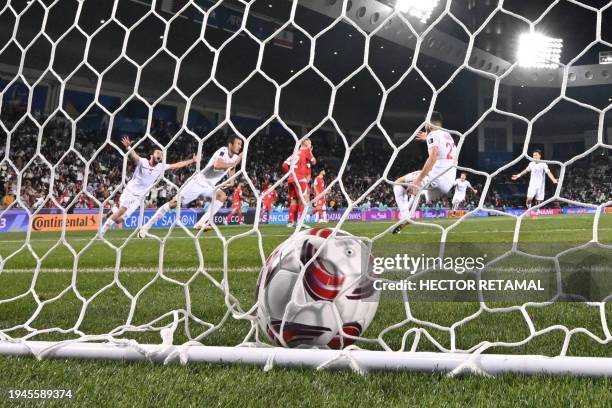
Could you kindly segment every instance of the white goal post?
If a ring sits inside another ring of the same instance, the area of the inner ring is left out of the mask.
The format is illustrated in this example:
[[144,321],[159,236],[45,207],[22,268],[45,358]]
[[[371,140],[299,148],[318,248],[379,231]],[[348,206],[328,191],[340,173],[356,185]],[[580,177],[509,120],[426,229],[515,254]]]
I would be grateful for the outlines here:
[[373,371],[416,371],[445,373],[451,375],[477,374],[482,375],[513,374],[532,374],[597,376],[612,377],[612,368],[609,358],[581,357],[547,357],[539,355],[516,355],[488,354],[476,355],[460,353],[408,352],[391,352],[356,349],[346,349],[342,351],[314,349],[296,349],[260,347],[225,347],[192,345],[159,347],[152,345],[139,345],[135,347],[105,343],[88,343],[76,342],[61,346],[56,343],[34,341],[25,343],[8,343],[0,345],[0,352],[5,355],[24,356],[32,355],[42,358],[75,359],[96,359],[130,361],[152,361],[166,364],[171,362],[251,365],[260,366],[267,371],[275,366],[289,368],[334,369],[347,369],[363,374]]
[[[527,309],[533,307],[546,307],[563,296],[559,292],[552,302],[527,302],[518,306],[492,308],[480,298],[477,311],[446,327],[413,316],[408,296],[404,297],[404,313],[395,326],[414,324],[420,327],[407,329],[397,350],[391,348],[384,339],[390,328],[358,338],[363,341],[342,350],[274,347],[264,341],[256,319],[257,304],[240,304],[231,283],[232,271],[243,267],[230,261],[228,252],[237,237],[251,235],[257,239],[256,251],[263,262],[266,258],[259,220],[263,194],[256,194],[258,206],[253,230],[227,239],[214,227],[224,252],[220,280],[213,277],[204,265],[203,250],[198,247],[199,267],[190,272],[206,279],[221,296],[225,309],[222,320],[212,323],[192,313],[191,281],[181,282],[164,273],[172,268],[171,262],[162,259],[153,279],[134,294],[118,284],[129,304],[128,319],[105,334],[90,335],[80,329],[90,305],[117,283],[122,266],[119,261],[111,272],[114,280],[86,297],[77,290],[80,256],[98,238],[94,237],[81,249],[74,249],[66,240],[68,207],[55,202],[64,218],[64,226],[53,247],[66,246],[75,258],[69,269],[72,279],[57,297],[46,298],[35,284],[48,254],[41,256],[34,251],[35,240],[31,222],[13,252],[0,252],[0,281],[17,273],[8,266],[19,253],[29,253],[37,266],[31,271],[33,282],[20,293],[6,298],[0,296],[0,307],[16,305],[25,298],[34,298],[36,305],[26,320],[16,325],[0,326],[0,356],[34,356],[38,358],[70,358],[191,363],[196,362],[257,365],[269,370],[273,367],[348,368],[360,373],[381,370],[399,370],[441,372],[453,375],[468,373],[491,375],[509,373],[593,376],[612,377],[612,358],[569,356],[570,342],[579,335],[598,347],[612,347],[610,295],[601,301],[579,303],[597,316],[598,332],[582,327],[569,328],[559,323],[538,329]],[[499,211],[484,208],[486,195],[492,188],[493,178],[527,157],[534,122],[553,108],[552,103],[531,119],[497,108],[501,82],[518,83],[519,63],[503,61],[475,47],[474,40],[497,14],[509,15],[527,24],[531,32],[559,1],[554,1],[534,22],[506,9],[502,0],[474,32],[453,15],[451,0],[435,2],[441,10],[418,32],[409,13],[373,0],[316,0],[303,2],[286,0],[291,4],[289,17],[263,40],[247,28],[248,18],[243,18],[236,30],[217,48],[205,43],[214,56],[210,76],[199,85],[200,90],[213,83],[227,95],[223,120],[203,139],[186,127],[194,96],[184,94],[177,85],[181,63],[187,53],[172,57],[177,66],[172,86],[157,102],[174,91],[187,101],[181,130],[197,139],[199,152],[209,136],[225,126],[245,140],[244,153],[247,160],[257,160],[257,155],[249,155],[249,142],[257,132],[277,120],[292,136],[297,150],[298,142],[314,133],[326,122],[333,123],[349,156],[356,144],[351,145],[332,114],[338,90],[362,69],[371,71],[368,58],[371,39],[386,36],[385,27],[402,23],[407,34],[416,38],[414,59],[394,86],[387,87],[372,73],[380,89],[382,101],[376,120],[357,139],[362,140],[369,132],[379,131],[394,150],[393,159],[415,138],[418,129],[399,145],[380,123],[389,94],[411,73],[417,72],[433,93],[426,115],[431,116],[439,96],[464,69],[494,81],[493,100],[478,121],[465,133],[449,130],[457,138],[460,152],[467,134],[474,132],[491,111],[524,122],[528,128],[522,156],[491,173],[454,166],[486,178],[477,207],[447,227],[433,226],[441,235],[442,243],[471,214],[482,210],[494,213]],[[85,83],[75,76],[85,66],[97,79],[88,85],[97,100],[102,96],[102,79],[112,66],[99,73],[84,59],[66,78],[53,71],[58,44],[74,29],[85,39],[87,53],[96,34],[113,23],[122,29],[124,37],[120,58],[136,69],[134,94],[124,99],[121,108],[134,98],[148,106],[148,130],[153,126],[152,104],[136,93],[144,66],[160,52],[165,52],[171,25],[182,18],[182,12],[191,7],[203,16],[198,41],[202,40],[216,13],[226,6],[223,1],[185,1],[181,9],[168,12],[156,0],[135,2],[149,10],[131,26],[126,26],[117,15],[120,1],[115,0],[109,17],[101,20],[98,28],[89,32],[79,27],[79,19],[88,1],[80,0],[74,21],[64,34],[52,38],[43,29],[25,45],[17,39],[20,25],[27,24],[29,14],[35,7],[42,12],[44,23],[50,19],[54,8],[61,0],[31,0],[23,7],[10,0],[0,10],[0,14],[14,21],[12,34],[5,44],[0,43],[0,53],[16,46],[24,56],[39,38],[44,38],[50,46],[49,58],[43,71],[28,69],[23,56],[2,91],[19,82],[28,87],[28,112],[15,123],[0,120],[0,129],[6,136],[6,144],[0,147],[0,168],[3,164],[13,176],[16,190],[20,191],[27,168],[17,166],[9,153],[18,141],[18,130],[27,119],[36,124],[36,157],[23,158],[26,163],[41,159],[55,175],[61,165],[50,163],[40,154],[44,128],[56,113],[68,116],[62,105],[62,96],[74,82]],[[280,116],[281,92],[308,70],[316,72],[331,88],[331,101],[326,118],[305,134],[297,134]],[[566,167],[600,149],[612,149],[604,139],[604,118],[612,106],[602,109],[571,99],[566,94],[567,89],[580,83],[581,79],[572,83],[570,75],[585,69],[574,65],[590,46],[568,63],[554,70],[555,82],[561,90],[558,100],[568,100],[598,114],[599,120],[596,144],[567,162],[547,161],[561,169],[556,193],[534,208],[539,209],[556,200],[593,209],[593,237],[589,245],[612,252],[612,245],[599,241],[599,223],[606,207],[612,206],[612,201],[597,204],[576,202],[561,197]],[[362,65],[338,84],[331,82],[315,65],[316,41],[338,25],[348,25],[363,36],[365,43]],[[232,122],[232,97],[241,90],[254,75],[262,75],[275,89],[274,114],[251,134],[242,134]],[[307,64],[282,84],[271,78],[262,68],[265,46],[283,37],[286,30],[293,30],[308,38],[312,44]],[[486,313],[497,315],[516,313],[522,316],[528,335],[519,341],[483,340],[473,347],[463,350],[455,344],[461,327]],[[246,36],[259,46],[256,69],[233,89],[227,89],[215,77],[221,52],[238,36]],[[185,293],[186,304],[174,310],[168,310],[146,324],[133,324],[134,313],[144,289],[159,281],[171,283]],[[164,24],[161,49],[144,62],[135,62],[126,52],[130,34],[151,15]],[[70,322],[70,328],[52,327],[40,330],[32,325],[45,309],[67,293],[74,293],[81,306],[75,322]],[[424,41],[430,35],[441,41],[456,42],[435,29],[444,18],[451,18],[469,38],[466,53],[457,60],[444,55],[443,47],[433,47]],[[37,118],[32,106],[34,89],[42,84],[45,77],[50,77],[60,85],[57,91],[58,107],[45,119]],[[555,356],[523,354],[492,354],[487,352],[522,348],[538,337],[555,332],[563,337],[561,348]],[[338,177],[327,187],[342,191],[349,206],[333,231],[341,229],[352,210],[362,205],[369,193],[384,184],[391,185],[389,163],[383,176],[355,201],[345,194],[342,179],[348,160],[343,160]],[[445,83],[437,88],[418,66],[419,54],[437,57],[457,68]],[[223,346],[206,345],[207,336],[223,334],[223,328],[231,319],[249,325],[240,344]],[[315,35],[302,28],[296,18],[297,9],[302,6],[333,16],[330,23]],[[85,165],[85,179],[92,176],[90,170],[95,157],[85,158],[75,148],[76,123],[78,119],[69,119],[70,148]],[[572,0],[568,1],[597,15],[596,43],[608,44],[601,37],[602,12],[612,7],[612,2],[600,9]],[[0,210],[0,219],[11,210],[21,209],[31,218],[40,211],[29,207],[18,193],[15,202]],[[520,253],[517,243],[526,214],[508,216],[514,221],[512,254]],[[129,338],[132,332],[160,335],[160,343],[142,344]],[[535,258],[550,261],[559,270],[559,259],[582,247],[575,247],[551,256]],[[85,180],[81,194],[95,200],[101,215],[110,198],[100,201],[89,192]],[[107,244],[119,257],[136,235],[131,233],[122,244]],[[252,191],[256,190],[244,162],[234,178],[243,177]],[[190,341],[174,345],[174,336],[183,325]],[[119,149],[116,140],[111,140],[112,124],[103,147]],[[439,342],[433,331],[449,335],[450,346]],[[249,15],[253,2],[239,0],[245,16]],[[179,226],[196,244],[201,235]],[[374,243],[391,232],[395,224],[370,240]],[[189,325],[204,327],[200,335],[191,335]],[[437,351],[421,351],[421,343],[427,343]],[[58,340],[40,341],[43,335],[54,335]],[[105,111],[113,124],[118,113]],[[161,238],[158,242],[161,254],[167,242]],[[287,177],[275,181],[274,187],[281,187]],[[48,202],[55,200],[50,190],[45,197]],[[166,149],[149,134],[149,138],[159,145],[166,155]],[[125,163],[121,178],[128,180]],[[429,15],[418,12],[419,22]],[[376,350],[360,349],[365,343]],[[432,225],[411,220],[414,225]],[[6,91],[0,97],[1,110]],[[504,260],[502,255],[491,262]]]

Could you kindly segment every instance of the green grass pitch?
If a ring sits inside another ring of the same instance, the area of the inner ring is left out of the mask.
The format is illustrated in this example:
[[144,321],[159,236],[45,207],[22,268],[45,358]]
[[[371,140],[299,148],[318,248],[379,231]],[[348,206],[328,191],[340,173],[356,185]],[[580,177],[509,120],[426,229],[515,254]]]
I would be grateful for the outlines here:
[[[506,406],[527,405],[604,406],[612,400],[612,383],[606,379],[536,376],[506,376],[490,379],[470,377],[452,380],[436,373],[372,373],[364,377],[347,372],[275,369],[264,373],[260,368],[235,366],[231,367],[191,364],[187,366],[93,361],[64,361],[0,356],[0,388],[73,388],[80,406],[116,405],[121,406],[281,406],[366,406],[419,404],[426,406]],[[144,325],[172,310],[185,309],[188,294],[193,315],[217,326],[227,315],[223,294],[213,283],[223,280],[223,242],[212,231],[196,241],[181,230],[154,230],[158,236],[168,236],[162,250],[157,239],[126,239],[133,231],[111,231],[106,235],[113,247],[99,241],[91,242],[95,232],[34,233],[28,241],[23,233],[0,234],[0,256],[4,263],[0,278],[0,301],[26,293],[32,284],[40,301],[50,301],[28,325],[39,330],[59,328],[64,331],[39,334],[33,340],[54,340],[78,337],[78,333],[105,334],[127,322],[131,304],[128,294],[136,297],[131,324]],[[250,226],[219,227],[227,242],[228,285],[244,311],[253,305],[256,279],[263,257],[267,255],[292,232],[284,226],[260,226],[261,241]],[[524,220],[518,236],[520,249],[548,256],[593,240],[595,232],[598,242],[612,245],[612,214],[602,214],[594,232],[592,215],[542,217]],[[516,343],[529,336],[529,329],[520,311],[496,313],[486,311],[456,329],[457,348],[468,349],[483,341]],[[606,304],[604,323],[598,308],[581,303],[566,303],[526,308],[537,330],[555,325],[585,329],[599,337],[605,337],[603,323],[612,331],[612,304]],[[465,220],[449,232],[447,242],[485,244],[504,252],[513,240],[516,221],[508,216]],[[440,242],[441,231],[435,227],[411,225],[399,235],[386,234],[374,242],[375,255],[422,250],[425,244]],[[446,327],[480,310],[477,302],[411,302],[411,311],[416,318]],[[28,334],[27,329],[6,330],[30,320],[37,307],[31,294],[0,305],[0,331],[17,338]],[[559,355],[566,333],[560,329],[543,334],[518,347],[498,347],[489,352]],[[229,316],[223,325],[199,341],[208,345],[235,345],[244,340],[250,325]],[[406,319],[403,303],[384,300],[365,337],[376,338],[382,329]],[[568,355],[612,357],[612,344],[599,344],[583,333],[572,335]],[[342,228],[358,236],[376,237],[392,224],[348,222]],[[610,248],[591,247],[567,255],[573,259],[610,259]],[[402,334],[417,323],[410,322],[384,335],[385,342],[394,350],[400,349]],[[160,343],[159,331],[124,334],[140,342]],[[445,347],[451,347],[448,331],[427,328],[431,335]],[[204,334],[209,327],[191,319],[188,326],[191,338]],[[189,340],[183,324],[175,335],[175,345]],[[96,296],[81,317],[82,304],[73,289],[86,299]],[[435,350],[434,344],[422,339],[418,346],[421,351]],[[211,279],[197,271],[202,258]],[[37,260],[31,253],[42,259],[40,272],[33,278]],[[428,223],[445,227],[456,221],[442,220]],[[156,327],[170,323],[170,316],[155,323]],[[549,260],[530,261],[543,268]],[[375,344],[363,344],[364,348],[380,349]],[[509,304],[487,304],[493,309]]]

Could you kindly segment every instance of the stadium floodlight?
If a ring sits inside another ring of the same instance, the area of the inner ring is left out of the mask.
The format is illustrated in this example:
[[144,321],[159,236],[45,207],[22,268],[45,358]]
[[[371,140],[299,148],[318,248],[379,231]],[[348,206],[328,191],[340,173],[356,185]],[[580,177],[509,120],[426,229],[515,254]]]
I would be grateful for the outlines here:
[[440,0],[397,0],[396,8],[399,12],[406,13],[418,19],[423,23],[426,23]]
[[518,59],[520,67],[535,68],[558,68],[560,61],[561,52],[563,45],[563,40],[549,37],[539,33],[525,33],[520,36],[519,43]]

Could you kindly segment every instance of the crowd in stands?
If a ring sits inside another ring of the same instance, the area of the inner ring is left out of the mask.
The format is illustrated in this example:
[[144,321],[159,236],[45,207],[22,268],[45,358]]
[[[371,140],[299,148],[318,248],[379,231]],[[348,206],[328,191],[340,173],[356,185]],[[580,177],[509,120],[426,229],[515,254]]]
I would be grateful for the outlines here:
[[563,196],[569,200],[587,203],[599,204],[607,202],[612,200],[612,181],[610,167],[610,163],[606,160],[601,159],[593,162],[592,166],[584,167],[575,166],[569,167],[566,176],[566,180],[564,183]]
[[[97,201],[106,203],[107,208],[118,199],[124,174],[126,183],[131,173],[131,162],[123,159],[125,151],[119,143],[120,136],[116,131],[111,138],[117,147],[107,144],[107,131],[77,129],[73,139],[71,122],[60,116],[48,122],[42,132],[39,143],[39,128],[27,119],[12,132],[8,156],[6,150],[6,140],[0,140],[0,207],[7,208],[20,193],[22,205],[32,209],[59,206],[72,210],[76,208],[98,208]],[[335,183],[327,197],[328,208],[345,208],[348,202],[339,182],[350,199],[356,200],[381,178],[386,164],[384,142],[368,142],[366,147],[354,148],[345,166],[342,177],[337,177],[345,154],[345,145],[332,137],[317,137],[313,140],[315,156],[320,160],[313,170],[313,178],[319,169],[326,169],[326,184]],[[277,181],[283,176],[280,165],[293,149],[294,143],[284,134],[268,131],[257,135],[249,145],[246,170],[256,189],[260,191],[267,183]],[[601,159],[574,166],[568,166],[561,196],[575,201],[598,204],[612,199],[612,180],[609,176],[610,163]],[[155,145],[153,139],[163,146],[167,146],[167,162],[189,159],[198,147],[198,140],[180,129],[177,124],[156,120],[150,132],[151,137],[135,148],[142,157],[148,157],[148,151]],[[523,207],[527,180],[512,182],[509,177],[514,169],[496,177],[484,205],[490,208]],[[176,186],[181,186],[195,171],[194,165],[175,172],[166,172],[165,177],[152,191],[146,203],[153,208],[170,199],[176,192]],[[394,207],[395,203],[391,185],[383,181],[358,203],[359,207],[374,208]],[[403,174],[420,168],[425,157],[403,157],[394,166],[394,172],[389,172],[389,180],[393,180]],[[225,135],[221,131],[208,139],[203,145],[201,166],[205,165],[210,155],[219,147],[224,145]],[[277,190],[279,194],[278,206],[287,206],[286,190],[283,183]],[[479,197],[469,193],[465,208],[476,208]],[[256,198],[247,185],[245,199],[251,206],[255,204]],[[434,208],[449,207],[449,197],[429,205]],[[473,179],[472,183],[477,190],[482,191],[482,180]],[[204,137],[207,131],[203,129],[191,129],[194,133]],[[21,172],[21,185],[18,193],[17,172]],[[554,187],[548,183],[547,195],[553,192]],[[90,164],[86,174],[86,161]]]

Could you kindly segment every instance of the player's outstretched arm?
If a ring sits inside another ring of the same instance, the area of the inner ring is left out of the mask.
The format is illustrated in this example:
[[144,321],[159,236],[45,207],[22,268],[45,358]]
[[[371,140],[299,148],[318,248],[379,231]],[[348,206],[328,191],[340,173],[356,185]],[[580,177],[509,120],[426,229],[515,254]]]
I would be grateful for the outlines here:
[[173,170],[182,168],[198,162],[200,160],[200,156],[194,154],[192,158],[192,159],[182,161],[170,164],[171,165],[167,169]]
[[[230,181],[225,181],[225,182],[221,184],[220,188],[223,189],[231,188],[235,183],[234,184],[234,180],[228,180]],[[231,178],[231,175],[230,176]]]
[[224,170],[232,168],[234,168],[241,162],[243,153],[238,154],[238,159],[236,162],[232,163],[227,163],[222,159],[218,156],[215,161],[213,166],[215,170]]
[[312,165],[316,165],[317,161],[312,152],[313,152],[313,146],[311,145],[310,147],[311,157],[310,161]]
[[130,158],[135,161],[139,161],[140,157],[134,150],[130,150],[131,148],[132,143],[130,139],[126,136],[124,136],[121,141],[121,142],[128,152]]
[[555,185],[556,183],[557,185],[558,181],[550,170],[547,170],[546,174]]
[[529,171],[529,167],[526,168],[526,169],[519,173],[512,176],[511,178],[514,182],[515,181],[522,177]]

